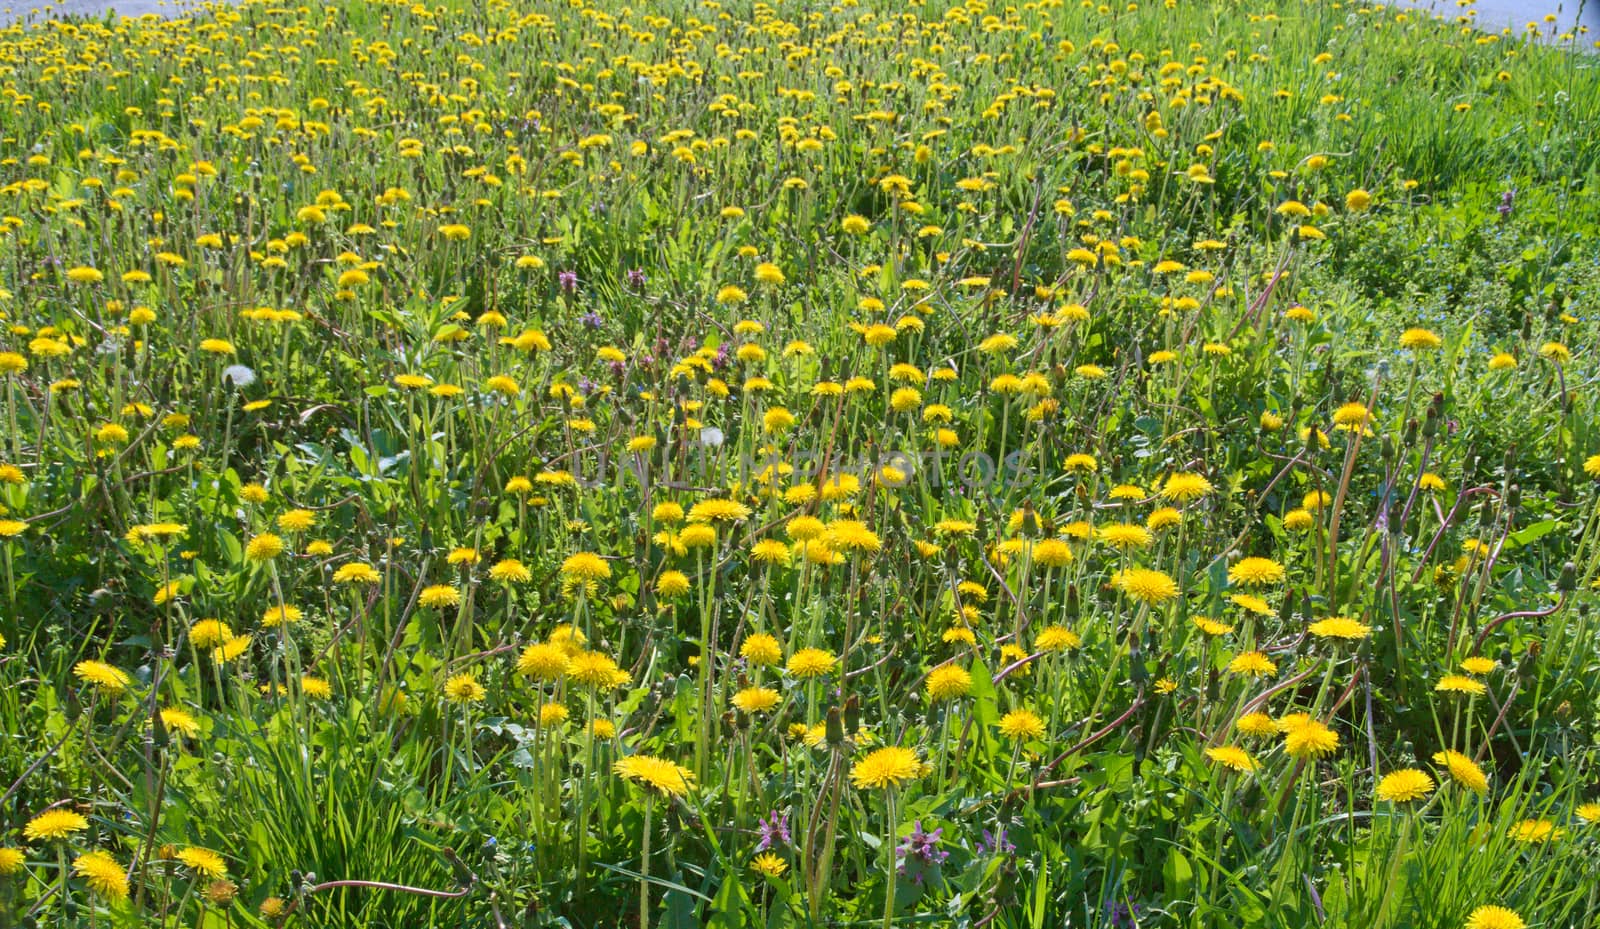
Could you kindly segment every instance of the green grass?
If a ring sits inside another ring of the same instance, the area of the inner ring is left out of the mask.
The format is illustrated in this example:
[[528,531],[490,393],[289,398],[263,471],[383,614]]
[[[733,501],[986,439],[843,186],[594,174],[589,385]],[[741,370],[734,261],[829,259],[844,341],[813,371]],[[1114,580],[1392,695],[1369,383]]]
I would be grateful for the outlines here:
[[[61,23],[0,29],[0,508],[0,925],[252,927],[1220,926],[1480,929],[1586,926],[1600,913],[1590,865],[1597,839],[1596,338],[1600,76],[1590,37],[1488,36],[1411,11],[1344,4],[624,4],[590,0],[558,5],[218,5],[184,18]],[[1385,777],[1407,770],[1427,784],[1408,800]],[[83,815],[55,836],[47,810]]]

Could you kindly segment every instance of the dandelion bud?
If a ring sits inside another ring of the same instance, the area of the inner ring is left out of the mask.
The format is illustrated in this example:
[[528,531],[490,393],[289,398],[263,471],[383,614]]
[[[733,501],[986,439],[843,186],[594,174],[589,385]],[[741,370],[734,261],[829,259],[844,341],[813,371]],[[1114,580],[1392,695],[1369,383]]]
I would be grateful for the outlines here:
[[1557,590],[1563,594],[1573,592],[1577,586],[1577,568],[1575,564],[1569,561],[1563,565],[1557,584]]
[[845,740],[845,730],[841,711],[837,706],[829,709],[826,721],[826,739],[829,745],[836,748],[841,747]]
[[1539,642],[1533,642],[1528,645],[1523,659],[1517,666],[1517,674],[1525,681],[1532,679],[1537,673],[1536,665],[1543,648]]
[[1422,434],[1424,438],[1431,439],[1437,434],[1438,428],[1438,419],[1431,407],[1429,409],[1422,425]]
[[1418,433],[1418,421],[1414,418],[1408,418],[1405,424],[1402,437],[1403,443],[1409,446],[1415,443]]
[[1571,702],[1567,700],[1563,700],[1555,709],[1555,714],[1558,718],[1565,719],[1569,718],[1573,712],[1573,708]]
[[1381,456],[1383,461],[1387,463],[1392,463],[1396,457],[1397,450],[1392,436],[1387,434],[1382,438],[1381,449]]
[[215,881],[208,885],[204,893],[208,902],[215,906],[223,907],[231,904],[237,893],[237,885],[231,881],[225,879]]
[[844,710],[844,721],[848,731],[858,731],[860,727],[860,697],[853,694],[847,699]]
[[1521,489],[1519,484],[1513,484],[1508,487],[1505,498],[1505,504],[1508,509],[1517,509],[1520,505]]

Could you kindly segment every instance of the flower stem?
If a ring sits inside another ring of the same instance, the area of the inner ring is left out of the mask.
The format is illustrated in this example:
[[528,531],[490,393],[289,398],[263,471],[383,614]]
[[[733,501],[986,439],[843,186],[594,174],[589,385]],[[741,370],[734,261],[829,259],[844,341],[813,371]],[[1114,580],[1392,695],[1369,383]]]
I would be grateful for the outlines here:
[[641,843],[640,884],[640,904],[639,923],[640,929],[649,929],[649,882],[653,795],[647,790],[644,795],[644,808],[643,815],[644,825]]
[[891,786],[886,792],[887,812],[887,823],[884,842],[886,863],[885,870],[885,907],[883,923],[883,929],[891,929],[895,905],[896,887],[895,862],[895,841],[897,834],[897,815],[896,790]]

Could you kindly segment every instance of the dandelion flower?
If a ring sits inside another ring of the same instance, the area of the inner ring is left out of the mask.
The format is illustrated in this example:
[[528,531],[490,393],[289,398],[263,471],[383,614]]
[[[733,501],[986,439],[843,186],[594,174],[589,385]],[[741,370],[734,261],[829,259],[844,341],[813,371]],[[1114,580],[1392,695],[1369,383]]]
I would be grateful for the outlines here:
[[1308,627],[1309,634],[1319,638],[1333,638],[1349,640],[1364,639],[1370,635],[1371,627],[1356,620],[1347,617],[1335,616],[1311,623]]
[[263,613],[262,626],[269,628],[275,628],[289,625],[299,621],[303,618],[303,612],[297,607],[289,604],[270,608]]
[[1180,472],[1172,475],[1165,481],[1160,490],[1160,496],[1179,502],[1185,502],[1203,497],[1213,491],[1213,486],[1206,478],[1197,474]]
[[881,789],[896,788],[910,781],[921,777],[925,772],[925,768],[914,749],[894,746],[878,748],[853,764],[851,771],[852,783],[859,789]]
[[1045,734],[1045,725],[1037,714],[1027,709],[1017,709],[1009,712],[1002,717],[998,724],[998,728],[1002,736],[1013,741],[1041,740]]
[[1397,770],[1385,775],[1379,782],[1376,791],[1377,800],[1388,802],[1409,802],[1426,797],[1436,787],[1431,775],[1417,769],[1407,768]]
[[1134,568],[1116,572],[1112,581],[1113,585],[1131,598],[1153,606],[1175,599],[1179,594],[1178,586],[1170,576],[1159,570],[1143,568]]
[[515,559],[503,559],[490,567],[489,572],[490,579],[500,583],[513,584],[527,583],[532,579],[532,575],[528,568],[520,561]]
[[734,695],[731,702],[737,709],[747,714],[752,714],[769,712],[778,705],[780,697],[777,690],[766,687],[751,686],[743,689]]
[[73,672],[76,677],[103,693],[114,696],[123,693],[131,683],[132,679],[126,672],[109,664],[95,660],[84,660],[74,666]]
[[1206,749],[1205,755],[1213,761],[1236,772],[1245,773],[1259,769],[1259,762],[1243,749],[1233,746],[1218,746]]
[[788,866],[782,858],[771,852],[765,852],[756,856],[751,863],[751,868],[758,873],[771,878],[781,877],[785,872]]
[[1286,733],[1284,746],[1286,752],[1293,757],[1306,758],[1331,753],[1337,749],[1339,742],[1338,734],[1318,720],[1309,720]]
[[1256,587],[1281,584],[1285,577],[1285,570],[1282,565],[1268,558],[1256,557],[1248,557],[1242,559],[1229,568],[1228,579],[1230,583]]
[[59,808],[46,811],[30,819],[23,829],[24,836],[29,842],[46,841],[61,841],[77,833],[87,830],[88,822],[85,817],[73,811]]
[[92,891],[100,896],[113,901],[125,900],[129,893],[129,885],[124,868],[108,853],[98,849],[78,856],[73,862],[73,872],[84,878]]
[[611,566],[599,555],[588,552],[580,552],[567,557],[561,565],[560,573],[564,579],[583,582],[600,580],[611,576]]
[[860,215],[852,214],[845,217],[841,223],[842,230],[848,234],[855,235],[864,235],[871,227],[870,221]]
[[746,637],[740,649],[739,655],[755,667],[770,667],[778,665],[782,659],[781,647],[775,637],[769,634],[759,633]]
[[600,652],[588,651],[581,651],[570,658],[566,673],[569,679],[580,685],[597,689],[609,689],[619,686],[627,680],[627,673],[620,670],[613,658]]
[[261,533],[251,539],[247,545],[244,553],[247,561],[258,562],[270,561],[282,553],[285,547],[282,538],[272,533]]
[[1508,837],[1520,844],[1540,844],[1561,838],[1565,834],[1565,830],[1558,828],[1552,821],[1540,819],[1525,819],[1515,823],[1508,833]]
[[1254,595],[1241,593],[1228,596],[1229,602],[1247,612],[1259,615],[1271,615],[1275,612],[1268,602],[1261,598]]
[[816,648],[805,648],[796,651],[789,659],[786,666],[788,673],[795,678],[808,679],[823,676],[832,672],[837,664],[837,658],[830,652]]
[[1269,715],[1262,712],[1254,712],[1238,718],[1234,726],[1241,734],[1258,737],[1275,735],[1278,731],[1278,723]]
[[1437,692],[1448,693],[1457,693],[1477,696],[1485,694],[1487,690],[1486,685],[1480,681],[1462,675],[1450,674],[1442,677],[1435,685],[1433,689]]
[[1231,673],[1254,677],[1264,676],[1276,673],[1277,667],[1265,654],[1259,651],[1248,651],[1236,655],[1229,663],[1227,670]]
[[827,526],[832,544],[836,548],[853,551],[876,552],[882,548],[880,537],[859,520],[835,520]]
[[1441,337],[1429,330],[1422,328],[1409,328],[1402,333],[1399,340],[1402,347],[1414,350],[1437,350],[1443,345]]
[[1487,792],[1487,777],[1480,766],[1467,756],[1453,750],[1444,750],[1432,756],[1434,763],[1445,768],[1453,782],[1481,795]]
[[179,851],[176,857],[186,867],[196,875],[218,880],[227,877],[227,869],[225,861],[217,852],[208,849],[196,847],[188,847]]
[[688,512],[687,520],[696,523],[744,520],[751,515],[751,508],[737,501],[726,499],[713,499],[699,502],[693,505]]
[[943,665],[929,673],[926,683],[927,694],[933,701],[943,701],[966,696],[970,693],[973,682],[972,676],[967,670],[955,665]]
[[1469,915],[1462,929],[1526,929],[1527,924],[1515,911],[1498,905],[1486,905],[1475,908]]
[[1333,421],[1336,426],[1359,429],[1366,425],[1370,417],[1370,412],[1366,406],[1358,402],[1348,402],[1337,408],[1333,415]]
[[66,277],[70,282],[84,284],[96,284],[104,281],[104,273],[90,266],[77,266],[67,270]]
[[199,722],[192,714],[178,707],[169,707],[160,709],[158,714],[162,724],[169,732],[175,732],[184,737],[192,739],[198,737],[200,730]]
[[451,702],[463,706],[480,702],[486,698],[487,691],[472,675],[463,673],[452,676],[446,683],[444,690],[446,698]]
[[645,755],[636,754],[618,760],[614,765],[614,771],[625,779],[666,796],[685,796],[694,786],[694,775],[690,770],[667,760]]
[[373,566],[363,563],[353,562],[343,565],[334,572],[333,581],[340,584],[378,584],[381,580],[381,575]]
[[1149,530],[1145,527],[1134,524],[1123,523],[1103,526],[1095,532],[1101,542],[1120,549],[1140,549],[1148,547],[1153,540]]
[[528,646],[521,654],[517,662],[516,669],[519,674],[542,681],[556,681],[566,674],[569,663],[568,653],[556,645],[547,643],[535,643]]
[[655,592],[657,596],[666,599],[673,599],[686,595],[691,588],[690,580],[683,572],[675,570],[669,570],[662,573],[655,583]]
[[1042,652],[1051,653],[1081,648],[1081,638],[1077,633],[1056,624],[1043,629],[1035,636],[1034,643],[1035,649]]

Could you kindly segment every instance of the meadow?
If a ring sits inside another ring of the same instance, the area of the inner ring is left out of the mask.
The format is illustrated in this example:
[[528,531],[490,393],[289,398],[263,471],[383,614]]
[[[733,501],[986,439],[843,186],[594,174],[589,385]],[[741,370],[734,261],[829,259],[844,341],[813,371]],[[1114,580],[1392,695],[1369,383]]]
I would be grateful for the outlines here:
[[1596,344],[1600,289],[1600,61],[1593,36],[1552,21],[1487,35],[1465,20],[1350,2],[747,2],[736,0],[244,3],[158,16],[0,26],[0,616],[0,926],[306,929],[709,927],[1564,929],[1600,925],[1600,510]]

